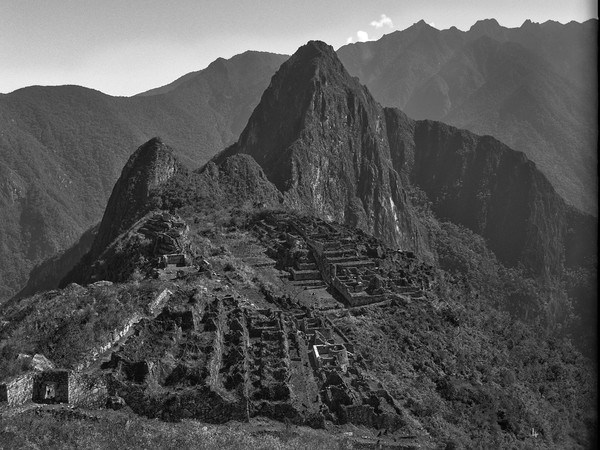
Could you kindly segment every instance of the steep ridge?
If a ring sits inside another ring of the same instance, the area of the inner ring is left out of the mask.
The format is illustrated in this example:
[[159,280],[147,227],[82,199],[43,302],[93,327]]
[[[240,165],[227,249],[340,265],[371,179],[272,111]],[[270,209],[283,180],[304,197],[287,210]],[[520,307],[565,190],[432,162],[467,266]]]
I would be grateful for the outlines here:
[[[130,157],[114,187],[96,234],[89,250],[73,268],[63,267],[54,272],[65,276],[60,279],[52,279],[53,283],[64,285],[68,282],[88,283],[92,274],[91,268],[95,263],[102,266],[101,256],[120,235],[156,206],[152,203],[153,192],[168,182],[182,168],[173,154],[172,149],[164,144],[160,138],[156,137],[139,147]],[[68,260],[58,260],[59,263],[69,264]],[[37,284],[36,280],[30,280],[29,285]]]
[[173,154],[172,149],[166,146],[159,137],[152,139],[137,149],[129,159],[114,187],[110,197],[96,237],[90,251],[92,258],[98,255],[118,236],[148,211],[151,206],[148,201],[152,190],[167,182],[180,168]]
[[[270,78],[287,56],[248,51],[229,60],[219,59],[202,71],[191,73],[164,87],[129,98],[115,98],[90,89],[74,86],[25,88],[0,97],[0,207],[4,216],[0,223],[0,299],[10,297],[24,284],[29,270],[39,262],[73,244],[84,230],[97,223],[130,149],[158,134],[168,141],[185,164],[196,168],[238,137]],[[597,209],[596,143],[597,139],[596,20],[564,24],[550,21],[540,24],[526,22],[519,28],[503,28],[493,19],[477,22],[467,33],[455,28],[436,30],[422,21],[403,31],[394,32],[377,41],[341,47],[337,53],[349,72],[360,77],[381,104],[400,107],[412,117],[435,119],[482,134],[490,134],[529,156],[547,176],[557,191],[571,204],[594,214]]]
[[242,154],[227,157],[222,163],[218,165],[211,161],[199,171],[181,171],[160,189],[155,192],[152,202],[159,208],[166,210],[175,210],[179,208],[195,209],[224,209],[234,207],[252,208],[257,207],[276,207],[283,203],[284,197],[278,190],[267,178],[263,170],[251,156]]
[[160,93],[154,92],[142,97],[113,97],[94,90],[75,86],[44,87],[36,86],[22,89],[0,96],[0,208],[0,301],[11,296],[25,284],[29,270],[40,261],[65,249],[77,241],[80,235],[100,220],[108,198],[130,151],[154,136],[160,135],[169,142],[180,159],[188,166],[199,167],[217,152],[237,138],[275,70],[285,60],[286,56],[257,52],[247,52],[228,60],[219,59],[205,69],[194,73]]
[[331,47],[321,42],[311,41],[296,52],[276,73],[236,144],[230,147],[213,159],[216,164],[221,164],[229,156],[242,153],[251,155],[263,169],[268,179],[284,194],[287,205],[308,211],[322,217],[366,229],[394,246],[417,251],[426,256],[429,252],[425,236],[421,230],[398,173],[394,170],[387,142],[383,109],[374,100],[368,91],[347,73]]
[[524,154],[513,150],[490,136],[481,136],[437,122],[427,121],[413,121],[399,110],[385,108],[390,143],[396,169],[409,177],[411,181],[423,189],[433,204],[434,211],[441,217],[463,225],[486,238],[489,246],[503,263],[512,266],[522,263],[536,274],[558,273],[564,262],[582,264],[583,255],[565,260],[567,254],[575,253],[583,242],[595,243],[595,234],[590,227],[579,226],[567,236],[567,230],[573,228],[572,221],[589,223],[592,218],[568,207],[555,191],[547,179]]
[[214,158],[218,165],[231,155],[247,152],[261,165],[267,177],[284,195],[286,204],[326,218],[365,228],[393,246],[413,249],[427,255],[426,237],[407,195],[411,183],[423,189],[431,201],[437,214],[469,228],[484,237],[503,263],[512,266],[523,264],[532,274],[545,275],[559,272],[565,260],[565,248],[595,238],[589,233],[571,233],[567,243],[567,230],[573,221],[569,215],[578,213],[568,208],[545,177],[523,153],[515,151],[490,136],[483,137],[436,122],[413,121],[400,111],[381,108],[357,81],[350,77],[331,48],[322,42],[310,42],[298,50],[278,71],[250,119],[238,142]]
[[565,25],[550,21],[540,24],[527,21],[519,28],[506,28],[491,19],[478,22],[466,33],[457,29],[438,30],[421,21],[407,29],[389,34],[377,41],[347,45],[338,50],[338,55],[351,74],[358,76],[383,106],[399,107],[411,117],[418,119],[435,119],[481,134],[490,134],[517,150],[525,153],[544,173],[567,202],[589,213],[597,214],[597,178],[596,174],[597,114],[597,19],[581,23],[571,22]]

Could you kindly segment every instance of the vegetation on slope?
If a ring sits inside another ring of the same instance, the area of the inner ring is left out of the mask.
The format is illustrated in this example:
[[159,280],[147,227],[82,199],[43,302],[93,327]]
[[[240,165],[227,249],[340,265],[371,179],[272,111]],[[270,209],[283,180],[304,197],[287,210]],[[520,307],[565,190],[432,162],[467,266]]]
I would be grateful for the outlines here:
[[29,272],[36,264],[66,248],[77,240],[82,232],[99,221],[114,183],[131,150],[158,134],[169,140],[185,164],[197,167],[235,140],[278,66],[287,58],[283,55],[255,52],[248,52],[228,60],[220,59],[172,88],[154,95],[128,98],[112,97],[90,89],[74,86],[24,88],[0,97],[0,189],[0,302],[12,296],[25,284]]
[[342,434],[337,436],[318,430],[296,427],[287,427],[269,422],[237,426],[233,424],[222,426],[210,425],[191,420],[185,420],[179,423],[167,423],[121,412],[85,413],[61,410],[31,411],[6,419],[0,431],[0,449],[6,450],[33,446],[48,449],[114,448],[136,450],[141,448],[213,450],[217,449],[240,450],[244,449],[263,450],[346,450],[365,448],[354,444],[348,436]]
[[136,312],[142,312],[160,286],[159,282],[148,281],[141,283],[119,284],[97,284],[84,287],[74,284],[70,285],[64,289],[41,293],[6,306],[0,312],[4,324],[0,329],[0,379],[15,375],[24,369],[17,357],[20,354],[42,354],[60,367],[72,368],[81,362],[84,355],[94,346],[105,343],[108,333],[122,326]]

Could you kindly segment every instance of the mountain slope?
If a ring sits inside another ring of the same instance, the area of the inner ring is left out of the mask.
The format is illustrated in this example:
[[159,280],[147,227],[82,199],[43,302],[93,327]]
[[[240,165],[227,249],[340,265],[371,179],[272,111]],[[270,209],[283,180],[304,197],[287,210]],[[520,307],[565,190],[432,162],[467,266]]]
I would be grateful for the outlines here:
[[596,44],[598,20],[591,20],[581,24],[572,21],[564,26],[554,21],[536,25],[528,21],[518,28],[502,28],[495,20],[478,21],[467,33],[453,28],[439,31],[422,21],[405,30],[392,33],[377,41],[344,46],[338,50],[340,58],[351,74],[357,75],[382,105],[399,107],[411,117],[418,119],[435,119],[481,134],[490,134],[527,155],[545,173],[561,196],[569,203],[592,214],[597,214],[597,182],[596,171],[597,117]]
[[[396,170],[405,174],[427,194],[437,215],[467,227],[485,238],[490,248],[503,263],[513,267],[521,263],[534,273],[558,274],[570,250],[584,242],[594,243],[595,234],[581,227],[575,232],[577,244],[566,234],[572,220],[584,220],[585,215],[567,206],[546,178],[524,154],[513,150],[490,136],[478,136],[466,130],[460,130],[439,122],[427,121],[413,121],[400,111],[387,108],[386,115],[390,142]],[[577,264],[584,263],[581,256]]]
[[[249,154],[262,167],[267,177],[284,195],[286,204],[329,219],[364,228],[394,247],[414,250],[424,256],[431,255],[427,234],[423,231],[409,197],[413,185],[424,190],[438,215],[464,225],[484,237],[503,263],[512,266],[523,264],[532,274],[558,274],[565,259],[565,246],[576,245],[566,236],[571,214],[580,214],[569,209],[545,177],[524,154],[513,150],[491,137],[484,137],[437,122],[412,120],[399,110],[384,109],[376,103],[367,90],[348,74],[330,46],[320,42],[310,42],[298,50],[276,73],[237,142],[213,159],[219,165],[230,155]],[[580,243],[595,238],[582,232],[577,239]]]
[[252,156],[264,170],[267,177],[286,197],[286,204],[297,206],[323,217],[363,228],[383,238],[393,246],[415,250],[424,255],[428,253],[426,238],[420,230],[398,173],[394,171],[387,143],[383,110],[373,99],[369,92],[347,73],[331,47],[321,42],[310,42],[298,50],[276,73],[236,144],[227,149],[213,160],[219,165],[227,156],[240,153]]
[[[219,59],[202,71],[189,74],[171,84],[130,98],[115,98],[87,89],[71,86],[53,88],[31,87],[0,96],[0,209],[4,213],[0,223],[0,298],[8,298],[23,284],[32,265],[76,242],[79,234],[99,220],[113,184],[128,156],[127,150],[159,134],[172,146],[184,164],[195,168],[236,139],[274,71],[287,57],[265,53],[247,52],[228,61]],[[595,45],[598,22],[526,24],[513,30],[499,26],[495,20],[479,21],[467,32],[452,29],[438,31],[423,22],[375,41],[342,47],[337,53],[351,74],[358,75],[382,104],[402,107],[412,117],[436,118],[481,134],[490,134],[526,154],[547,175],[555,188],[568,202],[593,213],[596,207],[596,78]],[[357,203],[349,210],[362,214]]]
[[74,243],[82,232],[99,221],[114,183],[129,155],[128,151],[158,134],[169,141],[185,165],[198,167],[237,137],[273,73],[285,57],[267,53],[247,52],[228,61],[220,59],[160,94],[128,98],[112,97],[90,89],[73,86],[25,88],[0,97],[0,212],[0,301],[11,296],[25,283],[29,271],[34,265]]
[[108,202],[103,216],[88,252],[81,259],[67,274],[66,278],[81,282],[83,280],[89,281],[88,271],[89,265],[96,261],[116,238],[146,214],[154,208],[152,201],[153,192],[165,184],[179,172],[183,169],[175,157],[171,148],[165,145],[160,138],[156,137],[139,147],[130,157],[114,187]]

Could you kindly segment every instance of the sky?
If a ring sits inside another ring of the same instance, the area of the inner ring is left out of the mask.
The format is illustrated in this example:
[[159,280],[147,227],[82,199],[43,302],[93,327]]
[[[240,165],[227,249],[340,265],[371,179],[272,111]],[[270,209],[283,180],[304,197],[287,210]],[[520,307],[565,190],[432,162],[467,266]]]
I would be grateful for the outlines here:
[[574,20],[579,22],[598,17],[597,1],[587,0],[286,0],[0,0],[0,93],[8,93],[24,86],[75,84],[97,89],[108,94],[126,96],[167,84],[185,74],[202,69],[218,57],[228,58],[249,49],[290,54],[309,40],[320,39],[337,48],[350,42],[378,39],[384,34],[404,29],[423,19],[440,30],[453,26],[466,31],[479,19],[494,18],[505,27],[518,27],[527,19],[537,22],[555,20],[564,23]]

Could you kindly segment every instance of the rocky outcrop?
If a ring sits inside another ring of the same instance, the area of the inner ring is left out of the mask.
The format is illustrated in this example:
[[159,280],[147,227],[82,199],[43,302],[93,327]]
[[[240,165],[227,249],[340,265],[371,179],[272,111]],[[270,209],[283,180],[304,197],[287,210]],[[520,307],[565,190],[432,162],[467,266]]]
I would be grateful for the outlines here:
[[[130,157],[114,187],[91,248],[71,270],[60,281],[59,286],[64,286],[71,282],[86,283],[103,279],[122,281],[132,273],[134,259],[140,256],[140,252],[153,251],[153,249],[142,249],[132,244],[131,239],[123,238],[130,245],[125,249],[115,249],[111,244],[145,215],[157,207],[153,202],[154,192],[163,186],[182,169],[169,147],[164,144],[160,138],[156,137],[139,147]],[[124,256],[120,251],[127,252],[127,261],[117,261]],[[117,274],[113,267],[118,267],[124,270]],[[107,264],[109,260],[116,264]],[[104,253],[103,260],[99,259]]]
[[97,256],[117,237],[152,208],[148,201],[152,191],[165,183],[179,170],[179,166],[170,148],[164,144],[160,138],[156,137],[139,147],[129,159],[113,189],[105,211],[96,237],[90,251],[90,255],[92,259]]
[[256,160],[268,178],[285,197],[285,205],[367,230],[394,246],[418,251],[422,254],[428,254],[427,239],[408,200],[400,177],[393,167],[388,143],[383,109],[373,99],[369,92],[347,73],[331,47],[321,42],[312,41],[299,49],[276,73],[236,144],[230,147],[212,160],[216,164],[221,164],[234,154],[248,154]]
[[199,178],[205,187],[205,196],[223,204],[240,204],[247,202],[274,206],[283,202],[283,196],[268,179],[264,171],[253,158],[247,155],[239,154],[225,158],[219,166],[211,161],[201,170]]

